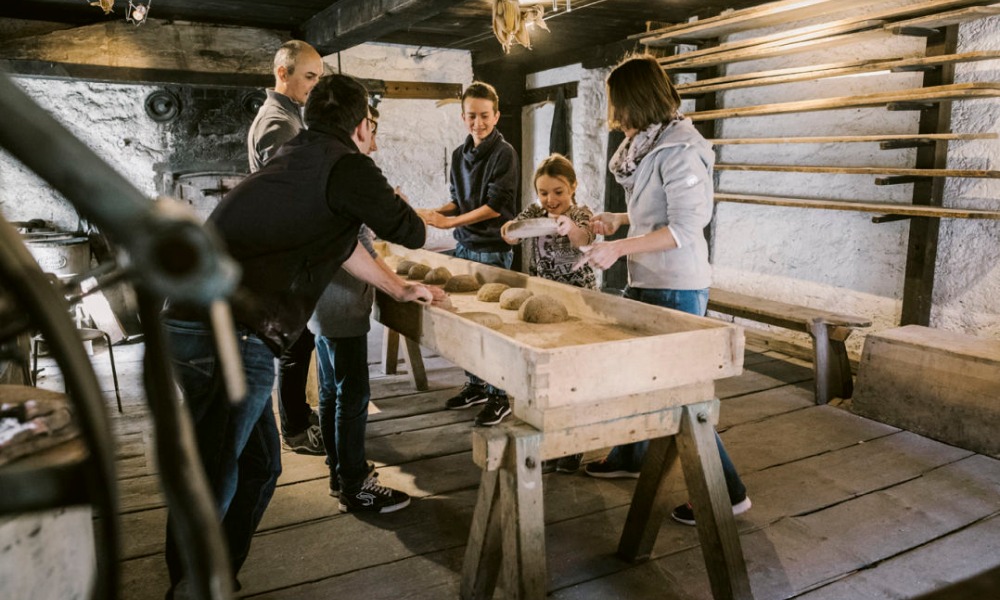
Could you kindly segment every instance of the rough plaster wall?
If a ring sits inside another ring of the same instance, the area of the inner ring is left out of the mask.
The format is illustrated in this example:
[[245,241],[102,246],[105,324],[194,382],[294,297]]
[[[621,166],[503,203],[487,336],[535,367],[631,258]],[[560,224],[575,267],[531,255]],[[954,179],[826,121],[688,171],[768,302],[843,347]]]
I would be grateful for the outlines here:
[[[965,332],[983,337],[1000,338],[1000,264],[996,259],[1000,245],[1000,221],[942,220],[937,265],[937,279],[933,297],[932,324],[943,329]],[[954,132],[1000,132],[1000,98],[953,103],[952,128]],[[953,204],[1000,211],[1000,179],[949,179],[945,189],[945,199],[960,199]],[[951,144],[949,148],[949,168],[1000,169],[1000,140],[975,140]],[[958,51],[1000,50],[1000,16],[961,25]],[[1000,81],[1000,60],[957,65],[955,83]]]
[[[872,317],[874,331],[897,326],[900,315],[909,222],[871,223],[871,214],[719,203],[715,223],[714,266],[716,285],[766,298]],[[990,337],[1000,337],[1000,312],[994,299],[1000,296],[1000,269],[994,259],[1000,238],[1000,222],[953,219],[942,221],[932,326]],[[913,112],[891,112],[884,109],[854,109],[722,120],[719,137],[757,137],[894,133],[916,133],[919,115]],[[573,101],[573,151],[578,173],[591,186],[581,200],[599,210],[605,169],[606,111],[602,81],[608,70],[587,71],[574,66],[528,76],[528,89],[581,79],[581,97],[598,96],[583,108],[579,98]],[[912,185],[874,186],[874,176],[803,174],[764,172],[717,172],[717,189],[728,192],[909,203]],[[880,150],[877,144],[718,145],[719,162],[851,166],[913,166],[915,150]],[[860,94],[920,86],[920,75],[903,73],[821,80],[729,91],[722,96],[721,108]],[[817,51],[731,64],[727,74],[863,58],[917,56],[924,51],[921,39],[880,35]],[[954,102],[952,125],[954,132],[1000,132],[1000,99]],[[954,205],[1000,209],[1000,181],[987,179],[951,179],[945,193]],[[1000,169],[1000,144],[995,140],[952,142],[949,147],[949,168]],[[525,107],[523,163],[526,170],[546,155],[552,107]],[[1000,17],[961,25],[959,51],[1000,49]],[[959,65],[955,81],[1000,81],[1000,63],[995,61]],[[759,36],[774,32],[778,27],[744,32],[731,38]],[[855,15],[847,13],[784,26],[780,29]],[[865,335],[854,335],[849,342],[852,352],[860,352]],[[877,10],[911,3],[918,0],[878,2]],[[597,84],[584,93],[584,80]],[[760,324],[748,322],[747,327],[762,328]],[[683,110],[693,110],[686,101]]]
[[[152,196],[155,191],[155,180],[152,165],[167,158],[171,139],[166,130],[148,118],[143,107],[144,97],[157,88],[150,86],[106,84],[30,78],[13,78],[16,84],[67,128],[141,190]],[[51,221],[61,228],[75,231],[78,223],[78,215],[65,199],[7,153],[0,150],[0,211],[8,220],[17,221],[39,218]]]
[[[384,99],[378,106],[380,117],[378,136],[378,150],[373,156],[392,184],[400,187],[416,208],[435,208],[449,201],[448,175],[452,150],[464,142],[467,132],[461,118],[460,103],[450,102],[438,107],[435,100],[416,100]],[[473,78],[471,56],[467,51],[443,50],[418,51],[416,47],[382,44],[365,44],[339,54],[339,65],[344,73],[359,77],[394,80],[470,84]],[[454,240],[451,230],[428,229],[427,248],[454,247]],[[323,58],[336,71],[338,67],[338,54]]]

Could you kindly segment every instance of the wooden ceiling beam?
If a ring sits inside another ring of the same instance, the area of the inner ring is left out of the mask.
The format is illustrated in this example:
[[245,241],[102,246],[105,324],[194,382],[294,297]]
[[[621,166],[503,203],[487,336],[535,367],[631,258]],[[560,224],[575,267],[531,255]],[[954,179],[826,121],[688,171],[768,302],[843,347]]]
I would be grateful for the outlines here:
[[334,53],[368,41],[374,41],[385,35],[405,29],[414,24],[426,20],[466,0],[339,0],[303,23],[300,29],[301,38],[314,46],[323,54]]

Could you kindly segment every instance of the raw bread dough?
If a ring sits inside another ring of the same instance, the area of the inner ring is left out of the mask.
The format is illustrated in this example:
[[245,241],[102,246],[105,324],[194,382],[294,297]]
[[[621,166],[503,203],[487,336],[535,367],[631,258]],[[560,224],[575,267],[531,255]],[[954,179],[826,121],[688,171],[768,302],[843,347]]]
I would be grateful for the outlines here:
[[424,278],[431,269],[428,265],[420,263],[416,263],[410,268],[408,272],[408,279],[413,280],[420,281],[424,279]]
[[503,324],[502,318],[492,313],[484,312],[463,312],[458,315],[495,330],[500,328]]
[[500,308],[504,309],[515,310],[519,309],[523,302],[533,295],[533,292],[522,288],[511,288],[502,292],[499,298]]
[[452,275],[446,267],[436,267],[438,268],[431,269],[425,276],[423,280],[425,284],[444,285],[451,279]]
[[485,283],[479,290],[477,296],[477,300],[484,302],[498,302],[500,297],[503,292],[510,288],[508,285],[500,283]]
[[457,293],[477,291],[481,286],[475,275],[467,274],[453,276],[445,285],[443,289],[447,292],[452,292]]
[[558,323],[564,321],[568,318],[568,311],[562,302],[553,297],[546,294],[539,294],[527,299],[520,307],[518,315],[521,320],[531,323]]
[[409,260],[401,260],[396,267],[396,274],[401,275],[407,275],[410,268],[417,264],[416,262]]

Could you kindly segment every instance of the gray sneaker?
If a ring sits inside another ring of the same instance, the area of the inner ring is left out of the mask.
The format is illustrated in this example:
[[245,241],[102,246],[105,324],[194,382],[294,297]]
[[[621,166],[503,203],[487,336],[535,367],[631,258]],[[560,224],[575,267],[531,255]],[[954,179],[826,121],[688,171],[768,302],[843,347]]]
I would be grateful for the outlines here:
[[314,425],[310,425],[306,430],[298,434],[284,437],[284,447],[298,454],[313,455],[324,455],[325,457],[326,452],[320,428]]

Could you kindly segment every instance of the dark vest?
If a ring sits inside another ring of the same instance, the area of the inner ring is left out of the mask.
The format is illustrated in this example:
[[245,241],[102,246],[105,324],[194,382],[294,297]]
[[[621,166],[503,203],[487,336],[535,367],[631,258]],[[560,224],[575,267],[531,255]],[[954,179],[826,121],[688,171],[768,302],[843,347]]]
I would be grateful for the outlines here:
[[261,170],[251,175],[230,191],[209,218],[219,232],[229,252],[243,268],[240,286],[233,298],[233,311],[236,322],[251,328],[278,356],[290,346],[302,331],[326,285],[354,249],[361,222],[351,216],[333,213],[327,201],[327,184],[331,170],[341,157],[358,151],[353,142],[345,136],[306,130],[286,143]]

